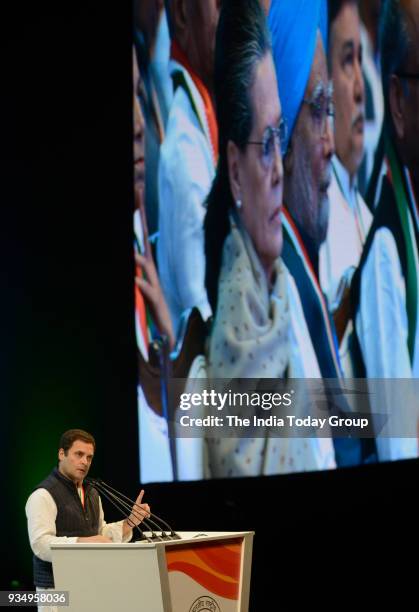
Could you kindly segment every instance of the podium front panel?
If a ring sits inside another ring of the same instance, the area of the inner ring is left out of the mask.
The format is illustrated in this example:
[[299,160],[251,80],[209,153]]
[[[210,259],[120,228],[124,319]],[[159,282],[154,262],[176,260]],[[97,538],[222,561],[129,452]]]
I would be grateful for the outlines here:
[[173,611],[198,612],[239,612],[243,609],[241,592],[245,549],[245,539],[242,537],[229,540],[190,542],[168,547],[165,550],[169,580],[170,599]]
[[54,576],[56,589],[69,591],[70,606],[62,609],[71,612],[90,612],[94,611],[107,612],[167,612],[171,608],[163,602],[158,561],[155,547],[145,547],[140,550],[137,546],[121,545],[83,545],[79,544],[62,549],[53,549]]
[[210,533],[206,534],[181,532],[179,540],[115,544],[59,544],[51,546],[56,590],[69,591],[70,603],[67,612],[120,612],[247,612],[249,600],[253,532]]

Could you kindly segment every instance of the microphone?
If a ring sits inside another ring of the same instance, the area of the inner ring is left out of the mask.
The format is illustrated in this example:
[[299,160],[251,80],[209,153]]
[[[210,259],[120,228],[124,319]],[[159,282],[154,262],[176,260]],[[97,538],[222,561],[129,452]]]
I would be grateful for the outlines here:
[[[150,517],[151,516],[162,524],[166,529],[166,530],[170,532],[170,539],[182,539],[173,529],[167,522],[157,515],[153,513],[150,513]],[[123,498],[133,506],[140,507],[135,502],[123,494],[112,487],[108,484],[103,482],[101,479],[97,479],[97,482],[108,490],[113,492],[122,498]]]
[[[116,507],[119,512],[123,514],[125,518],[129,520],[129,516],[125,517],[125,513],[120,507],[117,502],[112,499],[105,491],[99,491],[99,489],[93,480],[94,479],[86,478],[85,481],[86,482],[94,488],[95,488],[115,507]],[[147,537],[138,525],[135,525],[140,534],[140,539],[141,541],[146,540],[151,543],[151,539]]]
[[[156,526],[161,530],[162,534],[161,536],[164,540],[181,539],[179,535],[171,528],[169,524],[160,517],[154,513],[150,513],[150,516],[157,520],[161,524]],[[100,479],[96,479],[95,482],[99,487],[103,487],[105,491],[109,494],[114,494],[121,504],[124,498],[130,504],[129,509],[136,507],[139,508],[139,505],[129,498]],[[161,525],[163,525],[171,534],[167,535]],[[156,524],[153,520],[153,524],[157,525]],[[141,508],[139,512],[142,512]]]
[[[115,506],[117,507],[119,511],[123,514],[131,528],[136,527],[142,535],[142,539],[146,539],[150,542],[153,540],[163,541],[163,538],[157,535],[149,523],[151,523],[160,529],[159,525],[150,519],[146,520],[144,511],[135,512],[133,508],[117,496],[106,489],[96,481],[88,479],[89,483],[92,486]],[[143,523],[152,534],[151,539],[144,535],[142,530],[130,519],[130,515],[134,515],[135,518],[141,518]],[[125,511],[129,511],[127,515],[125,515]]]
[[[144,517],[144,512],[138,504],[122,493],[100,479],[87,478],[85,480],[91,484],[110,501],[115,505],[115,503],[109,498],[111,497],[116,500],[122,506],[136,517]],[[142,521],[152,534],[152,539],[169,540],[176,540],[181,538],[166,521],[154,513],[150,513],[150,517]],[[150,528],[149,523],[152,523],[161,533],[160,537]],[[142,535],[142,539],[152,540],[143,534],[142,530],[137,527]],[[134,508],[140,509],[135,512]],[[129,514],[126,518],[129,520]],[[123,511],[119,508],[118,508],[121,512]],[[169,534],[166,533],[167,530]]]

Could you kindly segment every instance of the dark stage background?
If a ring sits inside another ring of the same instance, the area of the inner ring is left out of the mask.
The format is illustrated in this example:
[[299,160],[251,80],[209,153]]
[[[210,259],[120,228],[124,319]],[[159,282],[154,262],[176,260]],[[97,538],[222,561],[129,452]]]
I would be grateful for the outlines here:
[[[31,554],[27,538],[24,504],[32,488],[55,464],[59,434],[69,427],[81,427],[94,432],[99,446],[91,472],[133,497],[139,492],[133,283],[131,131],[131,3],[115,5],[112,11],[98,3],[16,5],[12,18],[2,19],[1,98],[1,280],[0,419],[2,560],[0,574],[0,588],[31,588]],[[359,605],[360,589],[366,587],[375,598],[394,589],[396,570],[416,566],[407,555],[409,550],[417,555],[418,505],[417,498],[418,462],[410,461],[335,472],[254,479],[147,485],[145,494],[155,510],[180,530],[256,530],[252,584],[252,611],[300,609],[305,602],[339,606],[352,600]],[[400,604],[416,586],[407,576],[399,593]],[[118,517],[104,504],[108,521]]]

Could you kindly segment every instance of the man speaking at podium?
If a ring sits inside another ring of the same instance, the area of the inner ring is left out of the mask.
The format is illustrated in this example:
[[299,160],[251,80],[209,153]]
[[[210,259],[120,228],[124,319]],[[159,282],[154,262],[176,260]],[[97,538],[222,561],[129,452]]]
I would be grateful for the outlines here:
[[[132,528],[150,515],[150,508],[148,504],[142,504],[143,489],[140,493],[129,517],[119,522],[106,524],[100,497],[97,491],[89,484],[83,484],[92,463],[96,444],[92,435],[80,429],[72,429],[65,432],[60,439],[58,455],[58,465],[35,489],[29,497],[26,506],[26,511],[30,544],[33,552],[34,583],[38,590],[43,589],[54,588],[54,580],[52,568],[52,558],[50,546],[57,543],[65,543],[72,544],[77,542],[92,543],[127,542],[132,538]],[[40,610],[53,610],[54,608],[41,607]]]

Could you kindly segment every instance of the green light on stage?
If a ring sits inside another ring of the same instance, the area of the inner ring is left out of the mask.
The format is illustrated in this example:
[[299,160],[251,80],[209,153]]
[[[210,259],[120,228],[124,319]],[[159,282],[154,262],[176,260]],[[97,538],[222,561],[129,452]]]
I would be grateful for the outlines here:
[[15,579],[16,580],[11,580],[10,585],[11,589],[16,590],[18,590],[19,589],[21,585],[20,581]]

